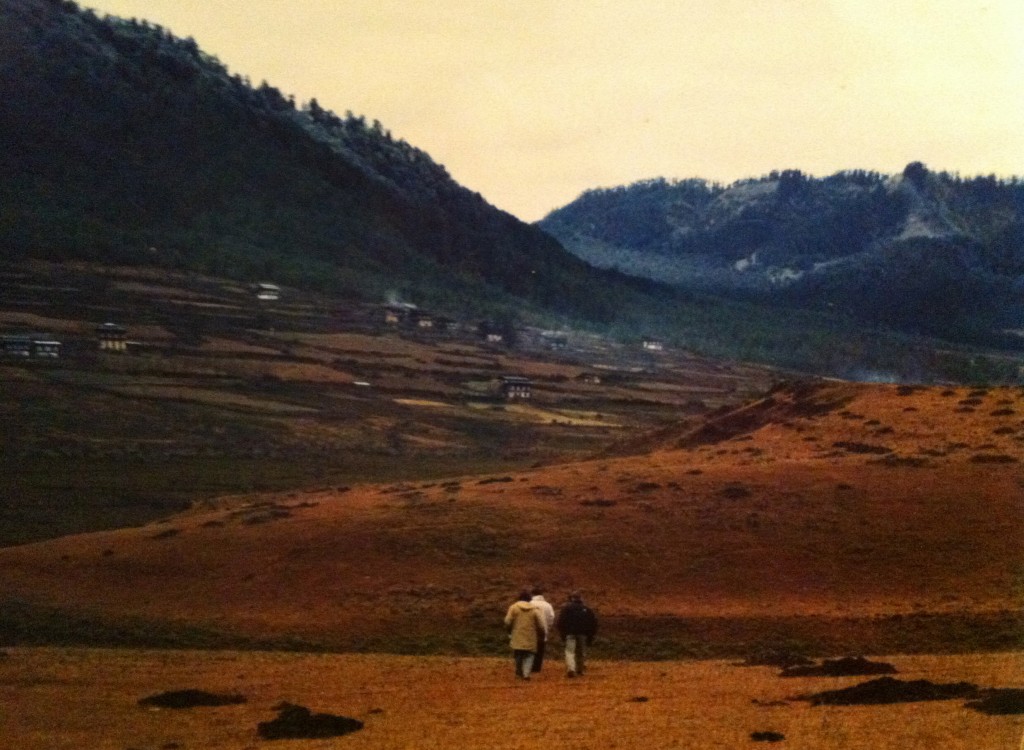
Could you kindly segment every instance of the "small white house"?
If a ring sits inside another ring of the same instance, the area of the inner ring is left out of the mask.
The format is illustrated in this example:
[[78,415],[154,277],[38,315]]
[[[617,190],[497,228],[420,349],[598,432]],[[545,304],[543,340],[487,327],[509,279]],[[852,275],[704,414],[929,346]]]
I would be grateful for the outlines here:
[[532,386],[531,382],[528,378],[520,376],[502,376],[501,380],[500,389],[501,393],[506,400],[523,400],[530,399],[532,395]]
[[37,339],[32,342],[33,346],[33,356],[45,359],[54,359],[59,358],[62,346],[62,342],[52,339]]
[[256,288],[256,295],[257,299],[267,301],[274,301],[279,299],[281,291],[279,286],[269,283],[259,283]]
[[111,322],[106,322],[96,328],[96,333],[99,344],[99,349],[103,351],[124,352],[127,348],[127,327]]
[[435,324],[434,316],[428,313],[422,312],[415,312],[412,317],[415,326],[420,329],[429,330],[434,328]]
[[62,342],[52,338],[45,334],[15,334],[0,336],[0,353],[9,356],[23,358],[55,359],[60,357]]

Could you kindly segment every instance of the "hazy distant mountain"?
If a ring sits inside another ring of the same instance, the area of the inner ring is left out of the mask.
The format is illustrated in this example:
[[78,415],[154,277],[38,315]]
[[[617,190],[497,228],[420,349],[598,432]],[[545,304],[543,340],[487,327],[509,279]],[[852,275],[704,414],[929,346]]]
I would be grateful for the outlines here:
[[392,137],[377,121],[325,111],[314,99],[301,107],[266,83],[254,86],[203,51],[194,42],[147,23],[99,17],[67,0],[4,0],[0,5],[0,223],[2,256],[160,265],[245,278],[309,284],[370,297],[391,289],[437,304],[467,307],[517,299],[548,309],[593,319],[612,317],[622,295],[644,285],[587,267],[546,234],[487,204],[482,197],[460,186],[424,152]]
[[654,180],[618,188],[586,192],[574,202],[551,213],[539,224],[577,255],[594,264],[681,286],[780,305],[831,310],[909,331],[963,340],[992,340],[992,332],[1024,324],[1024,183],[1018,180],[1002,181],[990,176],[967,179],[929,172],[923,164],[911,163],[901,175],[889,176],[856,170],[817,180],[794,170],[723,186],[696,180],[673,182]]

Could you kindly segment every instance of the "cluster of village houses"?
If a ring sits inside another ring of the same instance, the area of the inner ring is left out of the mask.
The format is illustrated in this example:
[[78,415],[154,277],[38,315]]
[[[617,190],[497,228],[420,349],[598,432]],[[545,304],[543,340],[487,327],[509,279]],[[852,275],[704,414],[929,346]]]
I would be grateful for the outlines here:
[[[63,342],[48,333],[12,333],[0,335],[0,357],[9,358],[53,360],[61,357]],[[405,303],[393,303],[382,306],[383,322],[385,326],[422,332],[449,332],[458,325],[455,320],[426,312],[414,305]],[[128,328],[120,323],[106,322],[94,328],[95,344],[101,352],[127,352],[132,345],[128,338]],[[517,375],[505,375],[500,378],[499,392],[507,400],[529,399],[532,395],[532,384],[529,378]],[[483,321],[476,326],[476,334],[480,340],[492,345],[507,345],[507,330],[489,321]],[[275,284],[263,283],[253,287],[254,296],[261,302],[272,302],[280,299],[281,291]],[[568,347],[568,337],[548,332],[542,334],[540,342],[544,348],[556,351]],[[659,339],[644,338],[641,343],[643,349],[649,351],[663,351],[664,345]],[[600,383],[600,375],[588,373],[584,378],[586,382]]]
[[[58,359],[61,355],[63,342],[47,333],[17,333],[0,335],[0,356],[17,358],[48,359]],[[126,351],[128,347],[127,330],[125,326],[109,322],[98,326],[95,330],[96,343],[101,351]]]
[[[422,331],[450,332],[458,323],[449,317],[435,315],[425,311],[414,305],[406,303],[393,303],[384,306],[383,319],[385,324],[392,327],[414,329]],[[491,344],[506,344],[506,334],[501,327],[490,321],[481,321],[475,328],[480,339]],[[544,349],[560,350],[568,347],[568,336],[552,333],[543,333],[541,336]],[[651,337],[644,337],[641,342],[642,348],[647,351],[664,351],[664,343],[659,339]]]

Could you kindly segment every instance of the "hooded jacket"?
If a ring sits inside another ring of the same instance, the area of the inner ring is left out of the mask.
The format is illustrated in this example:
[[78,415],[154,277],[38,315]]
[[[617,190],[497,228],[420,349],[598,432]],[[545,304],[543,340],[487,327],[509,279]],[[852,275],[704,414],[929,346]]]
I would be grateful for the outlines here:
[[538,645],[538,634],[546,634],[546,628],[541,615],[531,602],[517,601],[510,606],[504,620],[505,625],[510,631],[510,645],[513,650],[536,652]]
[[531,602],[539,612],[544,622],[546,634],[549,634],[555,623],[555,611],[552,605],[545,599],[543,595],[539,594],[532,597]]

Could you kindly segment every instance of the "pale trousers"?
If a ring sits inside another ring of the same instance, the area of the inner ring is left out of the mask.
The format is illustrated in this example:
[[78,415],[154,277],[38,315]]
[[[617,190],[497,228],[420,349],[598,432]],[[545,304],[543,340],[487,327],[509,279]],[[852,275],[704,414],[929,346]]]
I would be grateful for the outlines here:
[[535,656],[534,652],[522,650],[513,650],[516,674],[518,678],[529,679],[531,674]]
[[567,673],[583,674],[585,666],[584,662],[585,658],[585,636],[579,635],[567,635],[565,638],[565,650],[564,654]]

